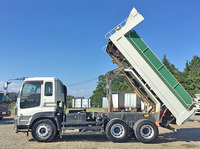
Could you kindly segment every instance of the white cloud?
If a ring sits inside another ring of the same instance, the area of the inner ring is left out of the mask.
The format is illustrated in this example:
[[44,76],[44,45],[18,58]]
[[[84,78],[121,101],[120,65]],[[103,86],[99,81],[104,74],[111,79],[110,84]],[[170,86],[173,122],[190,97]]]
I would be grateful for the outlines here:
[[0,81],[0,91],[3,91],[3,86],[4,82],[2,81]]
[[68,89],[68,95],[71,95],[77,97],[83,97],[87,98],[91,96],[93,91],[94,90],[88,89],[75,89],[77,90]]

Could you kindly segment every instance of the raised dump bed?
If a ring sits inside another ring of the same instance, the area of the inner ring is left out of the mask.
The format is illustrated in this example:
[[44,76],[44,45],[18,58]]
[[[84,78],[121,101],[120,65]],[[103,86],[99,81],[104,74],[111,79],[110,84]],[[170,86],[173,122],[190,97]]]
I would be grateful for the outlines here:
[[136,32],[137,31],[130,31],[126,36],[126,37],[128,40],[142,57],[154,71],[157,75],[170,90],[177,98],[182,104],[187,109],[191,107],[193,103],[191,98],[189,95],[181,85],[167,69],[164,65],[156,56],[143,40],[142,40]]
[[[120,62],[120,65],[124,65],[125,69],[124,70],[135,75],[136,73],[139,77],[134,78],[140,82],[139,78],[143,80],[144,85],[140,87],[148,86],[147,88],[152,92],[153,90],[153,98],[157,98],[161,103],[159,104],[164,104],[176,118],[176,123],[179,125],[185,122],[194,114],[193,105],[193,100],[181,85],[167,69],[164,65],[156,56],[147,45],[139,36],[136,32],[137,31],[131,30],[142,21],[145,19],[139,14],[135,8],[133,8],[128,18],[121,23],[105,35],[110,39],[108,44],[112,45],[114,51],[118,54],[122,54],[124,58],[120,61],[127,61],[129,68],[127,68],[126,62]],[[109,52],[109,54],[113,59],[113,57],[117,59],[117,56],[112,56]]]

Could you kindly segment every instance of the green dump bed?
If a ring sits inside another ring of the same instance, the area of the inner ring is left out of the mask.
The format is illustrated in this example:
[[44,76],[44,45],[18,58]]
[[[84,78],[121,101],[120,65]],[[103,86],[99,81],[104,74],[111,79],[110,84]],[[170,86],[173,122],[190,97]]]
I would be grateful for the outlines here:
[[170,90],[177,98],[182,104],[186,109],[190,108],[193,103],[191,98],[189,95],[181,85],[168,70],[164,65],[156,56],[146,44],[139,36],[136,32],[137,31],[130,31],[126,36],[126,37],[128,40],[133,46],[137,51],[143,58],[154,71]]
[[112,30],[107,34],[106,34],[115,46],[120,53],[124,56],[131,66],[145,81],[155,93],[162,102],[171,112],[176,118],[177,124],[179,125],[183,123],[187,120],[194,114],[193,105],[193,100],[181,85],[167,69],[163,64],[156,56],[143,40],[140,38],[136,31],[132,30],[135,26],[139,24],[144,19],[141,14],[140,15],[134,7],[128,18]]

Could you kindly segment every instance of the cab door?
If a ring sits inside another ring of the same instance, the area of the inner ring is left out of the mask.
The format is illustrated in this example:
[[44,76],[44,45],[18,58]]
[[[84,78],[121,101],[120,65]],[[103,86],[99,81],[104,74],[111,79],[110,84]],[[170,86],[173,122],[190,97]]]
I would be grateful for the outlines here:
[[41,112],[42,107],[41,103],[42,99],[43,87],[43,81],[26,81],[23,85],[20,96],[20,102],[19,100],[18,105],[19,111],[18,109],[18,114],[17,114],[19,118],[18,125],[29,125],[30,120],[32,116],[36,113]]

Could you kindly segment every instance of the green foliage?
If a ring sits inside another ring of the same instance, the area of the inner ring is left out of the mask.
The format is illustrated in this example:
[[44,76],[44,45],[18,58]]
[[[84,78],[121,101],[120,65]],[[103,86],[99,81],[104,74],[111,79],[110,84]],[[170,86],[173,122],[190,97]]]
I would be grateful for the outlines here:
[[200,57],[196,56],[195,55],[191,61],[191,62],[186,61],[185,67],[183,72],[178,71],[178,69],[172,64],[170,64],[170,63],[166,57],[166,55],[165,54],[162,60],[163,63],[168,69],[176,78],[181,84],[189,94],[190,96],[194,97],[195,94],[200,93]]
[[8,95],[11,100],[12,98],[12,101],[16,102],[18,94],[16,93],[9,93],[9,95]]
[[[91,106],[96,107],[102,107],[102,98],[106,96],[106,76],[110,73],[108,72],[104,75],[100,75],[98,78],[97,86],[95,90],[93,91],[93,95],[91,96],[91,100],[93,105]],[[112,93],[126,93],[133,92],[133,90],[131,89],[123,78],[115,77],[113,78],[112,78],[111,82],[112,82],[111,86],[112,90]]]
[[74,97],[75,96],[67,95],[67,108],[72,108],[72,100]]
[[114,77],[112,80],[112,84],[111,85],[112,89],[112,93],[128,93],[133,92],[133,89],[131,88],[130,87],[124,79],[119,77]]
[[174,65],[170,63],[168,59],[167,60],[166,55],[165,53],[162,59],[162,62],[171,73],[173,75],[174,75],[177,80],[181,79],[180,78],[181,73],[177,68],[176,69]]
[[191,61],[189,63],[188,61],[186,62],[184,71],[182,72],[180,81],[183,86],[192,97],[194,97],[195,94],[200,93],[200,57],[199,57],[195,55]]
[[96,90],[93,91],[93,94],[91,98],[92,103],[92,107],[101,107],[102,105],[102,97],[106,96],[106,75],[100,75],[98,78],[98,80]]

